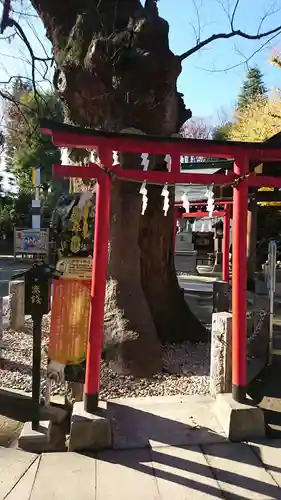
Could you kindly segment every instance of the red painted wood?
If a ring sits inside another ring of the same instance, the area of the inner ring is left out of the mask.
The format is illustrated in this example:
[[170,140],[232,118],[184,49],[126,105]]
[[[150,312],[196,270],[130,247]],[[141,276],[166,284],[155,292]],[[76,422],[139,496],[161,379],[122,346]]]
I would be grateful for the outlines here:
[[[100,370],[103,330],[104,314],[104,305],[106,285],[106,277],[108,258],[108,245],[110,225],[110,209],[111,177],[100,170],[102,173],[97,184],[96,201],[96,209],[94,239],[91,296],[91,303],[89,327],[89,333],[86,368],[85,383],[85,404],[87,407],[87,397],[90,405],[91,396],[98,395],[100,383]],[[105,153],[103,157],[104,164],[108,165],[108,155]]]
[[[235,177],[232,173],[227,175],[221,174],[201,174],[191,173],[193,174],[182,172],[173,174],[172,172],[164,171],[145,171],[141,170],[121,169],[120,166],[108,167],[108,168],[112,173],[121,179],[129,181],[133,181],[164,184],[167,183],[171,185],[182,183],[203,184],[203,185],[212,183],[216,184],[229,183],[233,182]],[[53,165],[53,170],[56,176],[64,177],[87,178],[97,178],[101,169],[97,164],[91,164],[88,166],[81,166]]]
[[[178,184],[201,184],[206,185],[211,184],[220,185],[233,183],[237,177],[234,172],[227,174],[208,174],[181,172],[176,173],[165,171],[150,171],[122,169],[119,165],[112,167],[110,163],[108,170],[118,177],[124,180],[133,181],[164,184],[167,183],[171,185]],[[92,178],[98,178],[103,169],[97,164],[91,163],[86,166],[64,165],[53,165],[53,172],[56,177],[66,177],[83,178],[87,179]],[[267,176],[251,174],[248,178],[240,182],[252,187],[272,187],[281,188],[281,178],[277,178],[272,176]],[[217,205],[231,204],[234,202],[230,201],[218,201],[214,203]],[[197,206],[206,204],[206,202],[190,202],[191,206],[197,205]],[[176,202],[175,206],[181,206],[183,202]]]
[[230,236],[230,205],[225,204],[225,208],[224,217],[223,238],[223,256],[222,275],[222,279],[227,282],[229,282],[229,258]]
[[171,172],[174,174],[179,174],[181,170],[181,155],[179,154],[175,154],[172,156],[171,165]]
[[[196,218],[209,217],[209,216],[208,212],[199,211],[197,212],[182,213],[182,217],[187,218]],[[224,215],[224,211],[214,211],[211,217],[223,217]]]
[[[117,135],[107,136],[84,134],[62,131],[52,130],[52,139],[55,146],[62,147],[72,147],[91,149],[106,148],[117,151],[142,153],[145,152],[152,154],[160,154],[200,156],[223,158],[234,158],[243,155],[247,155],[248,159],[260,161],[276,161],[281,160],[281,148],[263,143],[256,143],[226,142],[216,142],[211,140],[195,139],[181,139],[163,140],[159,138],[148,139],[144,136],[130,135]],[[42,129],[46,133],[47,129]]]
[[146,181],[149,183],[156,183],[163,184],[167,183],[172,185],[175,184],[202,184],[204,185],[213,183],[216,184],[232,183],[236,176],[232,173],[226,174],[208,174],[180,172],[176,173],[164,171],[156,171],[148,170],[150,171],[121,169],[119,165],[115,167],[111,171],[123,180],[137,181],[141,182]]
[[[244,387],[246,394],[246,348],[247,332],[246,323],[247,301],[247,266],[246,251],[247,229],[248,191],[247,183],[243,182],[233,189],[233,212],[232,245],[232,312],[233,316],[232,323],[232,372],[233,394],[237,388],[242,392]],[[243,157],[239,157],[234,164],[234,171],[238,176],[247,174],[249,166],[248,158]]]
[[105,174],[98,164],[91,163],[91,164],[87,166],[65,165],[61,165],[59,164],[53,165],[53,173],[54,177],[59,178],[67,178],[98,179]]

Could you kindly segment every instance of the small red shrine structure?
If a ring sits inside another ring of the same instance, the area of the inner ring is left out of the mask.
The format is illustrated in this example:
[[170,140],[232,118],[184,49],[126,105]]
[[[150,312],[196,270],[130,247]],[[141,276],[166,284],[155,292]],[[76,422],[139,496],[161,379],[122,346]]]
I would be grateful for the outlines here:
[[[229,282],[229,258],[230,236],[230,227],[231,209],[232,201],[219,201],[214,204],[217,205],[223,205],[223,211],[216,210],[212,213],[212,217],[223,217],[223,247],[222,252],[223,256],[222,267],[222,279],[227,282]],[[175,215],[175,219],[183,217],[186,218],[199,218],[208,217],[208,212],[200,211],[198,210],[194,212],[184,213],[177,213],[179,208],[183,203],[175,203],[174,209],[176,213]],[[208,202],[190,202],[190,207],[195,206],[196,208],[206,206]]]
[[[248,194],[248,187],[281,187],[281,178],[258,175],[250,171],[250,161],[268,162],[281,160],[281,149],[278,145],[267,143],[250,143],[174,138],[112,133],[81,128],[44,120],[41,125],[42,132],[51,135],[53,144],[58,147],[97,149],[101,164],[90,163],[86,166],[74,166],[54,165],[54,172],[56,176],[90,179],[96,179],[97,185],[96,214],[92,276],[91,303],[85,386],[85,410],[92,413],[96,410],[99,392],[101,355],[106,277],[108,254],[108,243],[110,224],[110,197],[111,179],[113,175],[125,181],[142,182],[173,185],[178,183],[185,184],[224,185],[233,186],[232,299],[233,322],[232,327],[232,394],[235,401],[244,402],[246,395],[246,342],[247,338],[246,323],[247,298],[246,291],[247,270],[246,261],[246,241]],[[113,164],[113,151],[137,153],[145,153],[171,156],[171,171],[163,171],[122,169],[120,165]],[[180,155],[213,157],[234,159],[234,171],[226,174],[208,174],[181,172]]]

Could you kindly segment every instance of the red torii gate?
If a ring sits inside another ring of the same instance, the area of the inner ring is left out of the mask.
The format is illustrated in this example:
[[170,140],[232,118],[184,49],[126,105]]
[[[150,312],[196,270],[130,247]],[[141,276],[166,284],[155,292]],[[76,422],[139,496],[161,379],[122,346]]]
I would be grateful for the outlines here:
[[[105,292],[108,255],[108,244],[110,224],[110,200],[111,178],[113,174],[123,180],[162,184],[200,184],[233,185],[233,245],[232,310],[233,314],[232,335],[233,340],[232,351],[232,391],[233,399],[239,402],[244,402],[246,397],[246,340],[247,336],[246,323],[247,298],[246,293],[246,241],[248,194],[248,187],[281,187],[281,178],[258,175],[248,170],[250,161],[268,162],[281,160],[281,147],[267,143],[248,143],[191,139],[167,138],[105,132],[65,125],[47,120],[41,123],[42,132],[51,136],[54,145],[58,147],[93,149],[98,151],[101,165],[90,163],[86,166],[74,166],[54,165],[54,173],[61,177],[92,178],[97,180],[96,214],[92,277],[92,294],[85,385],[85,410],[91,413],[95,412],[98,403]],[[120,165],[112,165],[112,151],[166,155],[171,155],[171,171],[149,171],[122,169]],[[226,158],[234,158],[234,171],[226,174],[208,174],[181,172],[180,155],[187,155]]]

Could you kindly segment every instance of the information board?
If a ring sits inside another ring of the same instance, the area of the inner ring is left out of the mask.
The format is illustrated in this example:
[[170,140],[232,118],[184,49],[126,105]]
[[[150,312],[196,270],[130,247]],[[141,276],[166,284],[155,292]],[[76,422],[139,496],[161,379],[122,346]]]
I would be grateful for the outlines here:
[[62,279],[88,280],[91,280],[92,272],[92,257],[86,258],[74,258],[64,258],[60,260],[57,264],[57,270],[63,272]]
[[53,282],[53,296],[51,316],[51,323],[48,358],[66,365],[78,364],[84,361],[86,356],[89,322],[90,305],[91,295],[91,281],[85,280],[81,281],[69,279],[60,279]]
[[48,254],[49,246],[49,229],[14,229],[14,254]]

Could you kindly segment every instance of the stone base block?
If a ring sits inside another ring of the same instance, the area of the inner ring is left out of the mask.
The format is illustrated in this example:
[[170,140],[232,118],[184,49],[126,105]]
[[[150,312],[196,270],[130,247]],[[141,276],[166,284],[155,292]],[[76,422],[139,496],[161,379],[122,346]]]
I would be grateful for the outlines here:
[[10,308],[11,306],[10,315],[10,328],[14,330],[20,330],[24,327],[25,321],[24,303],[25,299],[25,288],[24,281],[12,281],[10,284],[10,293],[11,299]]
[[41,406],[39,412],[40,419],[43,421],[47,421],[47,420],[55,423],[60,424],[65,420],[66,420],[69,414],[68,410],[57,406]]
[[0,296],[1,298],[9,296],[10,292],[10,281],[6,280],[1,280],[0,283]]
[[24,450],[35,453],[39,453],[48,450],[49,446],[51,425],[50,421],[40,421],[38,430],[32,430],[32,422],[26,422],[24,425],[18,440],[18,447]]
[[80,451],[104,449],[111,447],[111,433],[110,424],[106,414],[106,403],[100,403],[96,413],[94,414],[90,414],[85,411],[83,402],[76,402],[73,407],[73,411],[71,419],[71,425],[69,443],[69,451]]
[[226,393],[224,394],[218,394],[214,405],[213,410],[226,435],[229,440],[237,442],[263,438],[265,437],[265,427],[264,414],[262,410],[254,404],[249,397],[244,404],[234,401],[230,393]]

